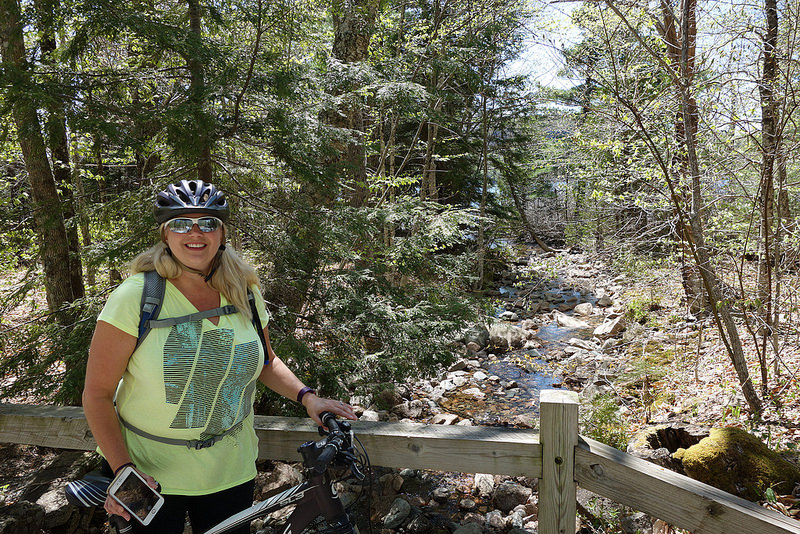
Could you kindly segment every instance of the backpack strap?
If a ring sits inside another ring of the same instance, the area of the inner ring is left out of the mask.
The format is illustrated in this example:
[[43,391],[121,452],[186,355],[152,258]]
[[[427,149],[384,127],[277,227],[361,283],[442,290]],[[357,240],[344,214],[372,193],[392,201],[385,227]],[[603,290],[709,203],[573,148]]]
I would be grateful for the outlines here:
[[141,299],[141,303],[140,320],[138,330],[137,348],[143,341],[152,327],[151,320],[157,318],[161,308],[165,291],[166,280],[154,270],[144,272],[144,286]]
[[227,306],[219,307],[214,309],[196,312],[186,315],[177,317],[161,319],[153,319],[149,320],[149,329],[156,328],[168,327],[187,322],[196,321],[212,317],[238,313],[238,309],[233,305],[225,305]]
[[214,445],[225,437],[241,428],[243,424],[243,420],[241,420],[220,434],[209,437],[205,439],[189,440],[170,438],[153,435],[131,424],[118,416],[121,423],[124,427],[136,434],[147,439],[167,444],[185,446],[190,449],[198,450],[210,447]]
[[[142,343],[149,332],[153,328],[167,327],[187,322],[205,319],[211,317],[237,313],[238,311],[235,306],[229,305],[174,318],[158,319],[166,288],[166,280],[155,271],[144,271],[144,287],[142,292],[140,318],[136,348]],[[265,365],[269,363],[269,354],[258,310],[252,290],[248,288],[247,293],[252,315],[252,321],[264,349],[265,359]]]
[[248,296],[248,300],[251,308],[253,324],[260,339],[264,350],[265,361],[264,365],[270,364],[269,357],[269,353],[267,343],[264,334],[258,310],[255,301],[254,294],[249,287],[247,292]]

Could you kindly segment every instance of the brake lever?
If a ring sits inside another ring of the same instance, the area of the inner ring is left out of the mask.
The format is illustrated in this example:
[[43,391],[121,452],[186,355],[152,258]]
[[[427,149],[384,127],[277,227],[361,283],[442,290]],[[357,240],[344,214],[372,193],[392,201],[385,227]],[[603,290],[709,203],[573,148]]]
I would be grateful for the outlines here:
[[360,481],[365,479],[366,475],[358,468],[358,464],[356,456],[352,453],[345,451],[339,453],[348,461],[348,465],[353,475]]

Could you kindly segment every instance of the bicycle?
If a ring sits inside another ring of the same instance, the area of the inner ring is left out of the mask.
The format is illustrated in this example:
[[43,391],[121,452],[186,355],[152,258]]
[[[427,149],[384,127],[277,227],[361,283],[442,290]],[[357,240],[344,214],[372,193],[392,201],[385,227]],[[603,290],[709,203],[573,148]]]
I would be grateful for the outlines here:
[[[337,421],[333,414],[325,412],[320,416],[326,428],[318,427],[323,438],[317,441],[307,441],[298,448],[303,460],[304,481],[271,497],[229,517],[202,534],[222,534],[232,529],[293,505],[294,509],[289,516],[280,534],[297,534],[309,528],[315,520],[326,523],[325,534],[360,534],[350,512],[336,491],[335,484],[350,477],[334,480],[329,468],[344,469],[362,483],[371,469],[366,449],[354,433],[349,421]],[[102,506],[105,499],[105,490],[112,479],[93,471],[81,480],[68,483],[66,490],[69,501],[80,506]],[[110,527],[120,533],[129,531],[129,526],[118,516],[110,516]],[[354,439],[358,444],[360,452],[353,446]],[[371,495],[371,488],[367,489],[367,496]]]
[[[320,416],[327,430],[320,429],[323,439],[304,443],[297,449],[302,454],[306,481],[279,493],[236,514],[208,530],[203,534],[222,534],[238,526],[266,516],[291,505],[295,506],[281,534],[298,534],[307,528],[315,519],[322,517],[327,525],[326,534],[358,534],[358,530],[334,487],[335,481],[330,478],[329,467],[346,468],[356,479],[363,481],[366,476],[359,466],[365,466],[368,472],[370,469],[369,460],[363,445],[353,433],[349,421],[337,421],[332,413],[325,412]],[[353,438],[359,443],[363,456],[363,461],[356,453],[352,442]]]

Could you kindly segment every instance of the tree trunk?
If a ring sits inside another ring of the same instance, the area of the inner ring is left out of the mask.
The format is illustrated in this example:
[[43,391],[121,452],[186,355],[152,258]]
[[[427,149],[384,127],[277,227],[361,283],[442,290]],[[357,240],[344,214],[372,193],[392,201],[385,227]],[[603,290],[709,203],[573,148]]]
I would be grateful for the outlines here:
[[[693,83],[696,36],[695,0],[683,0],[680,23],[680,35],[677,34],[677,26],[672,9],[667,0],[662,0],[664,19],[664,36],[667,43],[668,55],[678,70],[676,83],[680,108],[679,117],[676,123],[676,139],[679,151],[684,150],[684,159],[679,167],[681,173],[689,172],[691,188],[691,205],[686,215],[681,215],[688,232],[684,237],[689,239],[688,247],[697,266],[708,301],[708,307],[715,319],[720,334],[738,377],[743,394],[752,412],[757,416],[761,413],[761,403],[750,377],[739,334],[728,305],[721,295],[721,283],[711,263],[709,252],[704,240],[703,198],[699,159],[696,152],[696,140],[698,121],[697,106],[691,92]],[[673,193],[673,199],[679,212],[685,214],[680,197]]]
[[200,5],[198,0],[187,0],[188,14],[190,30],[188,35],[189,45],[189,55],[186,59],[190,77],[189,100],[193,110],[196,135],[192,141],[197,145],[197,178],[207,182],[213,182],[213,164],[211,154],[211,127],[209,123],[209,119],[204,112],[203,108],[205,97],[205,78],[203,63],[197,54],[199,50],[202,37],[202,18]]
[[[49,161],[36,107],[29,97],[31,78],[26,58],[23,36],[21,16],[17,0],[0,0],[0,43],[7,82],[11,85],[7,101],[13,102],[12,115],[15,123],[32,193],[34,221],[44,272],[48,306],[52,312],[73,301],[69,251],[67,245],[67,236],[59,198]],[[58,320],[69,321],[68,317],[61,315]]]
[[[350,84],[337,90],[337,95],[349,94],[348,102],[340,106],[338,112],[330,121],[333,125],[347,130],[349,134],[348,139],[340,149],[341,157],[339,161],[344,175],[350,204],[356,207],[363,206],[369,195],[367,177],[364,138],[364,120],[362,107],[354,96],[360,87],[357,80],[355,85]],[[379,0],[335,0],[332,7],[334,30],[334,41],[332,47],[332,56],[346,65],[362,63],[368,56],[370,42],[378,12]]]
[[774,183],[774,170],[778,144],[780,143],[778,128],[778,111],[775,99],[775,86],[777,79],[776,49],[778,36],[777,0],[765,0],[765,12],[767,25],[763,45],[763,70],[759,90],[761,102],[762,124],[762,161],[760,185],[760,210],[761,214],[760,234],[759,274],[757,288],[757,297],[761,304],[761,318],[764,326],[759,330],[763,336],[761,346],[758,350],[762,382],[762,395],[766,395],[768,387],[768,378],[766,356],[770,338],[774,335],[773,310],[773,241],[775,192]]
[[[70,164],[69,143],[67,133],[65,107],[62,99],[54,95],[48,103],[45,129],[50,150],[54,179],[60,196],[67,235],[67,246],[69,251],[72,295],[73,300],[83,297],[85,293],[84,286],[80,244],[74,206],[74,197],[72,185],[73,179]],[[39,15],[41,36],[40,47],[43,63],[52,64],[52,55],[56,48],[55,26],[53,18],[58,6],[58,0],[35,0],[34,4]]]

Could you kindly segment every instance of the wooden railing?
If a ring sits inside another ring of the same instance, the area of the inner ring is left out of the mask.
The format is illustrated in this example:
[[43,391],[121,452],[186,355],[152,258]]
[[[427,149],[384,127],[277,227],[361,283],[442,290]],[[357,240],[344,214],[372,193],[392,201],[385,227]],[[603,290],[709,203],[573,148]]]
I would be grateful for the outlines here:
[[[353,427],[366,448],[374,465],[455,472],[525,476],[539,479],[539,534],[571,534],[575,532],[576,502],[576,485],[696,534],[771,533],[800,533],[800,522],[689,478],[578,435],[578,399],[576,393],[560,390],[542,391],[540,402],[540,432],[518,429],[432,425],[414,423],[354,422]],[[95,445],[81,408],[0,404],[0,442],[28,444],[68,449],[94,450]],[[259,456],[265,459],[299,461],[298,446],[303,441],[318,439],[316,428],[309,419],[256,416],[256,427],[260,442]]]

